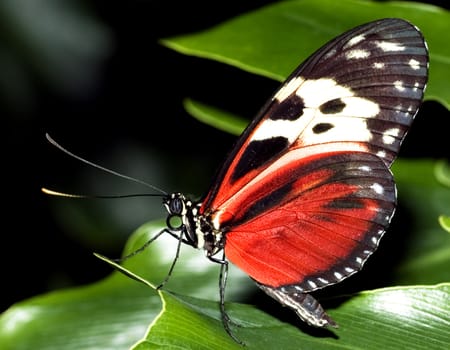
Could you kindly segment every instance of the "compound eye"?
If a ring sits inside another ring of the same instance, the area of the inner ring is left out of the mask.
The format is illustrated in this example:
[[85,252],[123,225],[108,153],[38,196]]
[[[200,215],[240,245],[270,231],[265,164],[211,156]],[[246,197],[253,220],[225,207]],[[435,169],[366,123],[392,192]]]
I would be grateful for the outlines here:
[[181,217],[178,215],[169,215],[167,218],[166,223],[167,227],[171,230],[175,230],[176,231],[181,229],[183,225]]
[[173,198],[169,203],[169,212],[175,216],[180,216],[182,213],[184,209],[184,205],[182,200],[179,198]]

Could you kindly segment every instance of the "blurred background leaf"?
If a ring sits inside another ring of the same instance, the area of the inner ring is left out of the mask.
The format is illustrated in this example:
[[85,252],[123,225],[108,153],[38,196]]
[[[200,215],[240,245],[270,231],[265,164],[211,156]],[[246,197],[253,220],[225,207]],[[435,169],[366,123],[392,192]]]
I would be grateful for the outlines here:
[[20,108],[32,108],[36,102],[36,90],[40,88],[40,84],[44,84],[59,94],[81,96],[89,94],[98,82],[100,78],[102,64],[111,53],[113,40],[109,29],[98,21],[80,1],[69,0],[64,2],[52,0],[3,0],[0,4],[0,20],[2,29],[0,33],[0,97],[3,104],[13,109]]

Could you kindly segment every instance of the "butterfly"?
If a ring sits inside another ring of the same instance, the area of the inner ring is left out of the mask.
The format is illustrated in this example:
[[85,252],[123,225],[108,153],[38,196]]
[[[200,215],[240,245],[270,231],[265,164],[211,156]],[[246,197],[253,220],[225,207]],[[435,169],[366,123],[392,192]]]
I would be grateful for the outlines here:
[[230,319],[225,311],[224,292],[229,262],[233,263],[254,280],[259,288],[283,305],[293,309],[302,321],[315,327],[338,326],[310,292],[335,284],[358,272],[376,249],[392,218],[396,205],[396,187],[390,168],[421,103],[428,77],[428,52],[426,43],[418,28],[404,20],[392,18],[379,20],[359,26],[333,39],[312,55],[293,72],[252,121],[239,138],[214,179],[209,191],[201,201],[194,201],[179,193],[168,194],[162,199],[168,215],[166,232],[178,238],[180,242],[204,250],[208,259],[221,265],[220,290],[220,305],[223,323],[227,332],[235,339],[230,327]]

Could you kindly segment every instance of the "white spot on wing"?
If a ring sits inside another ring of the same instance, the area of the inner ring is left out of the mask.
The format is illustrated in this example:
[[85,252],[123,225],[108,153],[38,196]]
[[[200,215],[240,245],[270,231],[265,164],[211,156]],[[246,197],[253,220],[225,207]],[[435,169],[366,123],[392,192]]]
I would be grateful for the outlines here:
[[329,281],[322,277],[319,277],[318,279],[321,283],[326,284],[330,283],[329,282]]
[[400,91],[404,91],[405,89],[405,88],[402,81],[398,80],[394,82],[394,85],[396,89]]
[[332,57],[336,54],[336,49],[333,49],[331,50],[325,54],[324,59],[328,59]]
[[383,69],[385,68],[385,64],[382,62],[374,62],[372,66],[373,68],[378,69]]
[[312,280],[308,280],[308,284],[309,284],[311,288],[317,288],[317,284],[313,281]]
[[406,48],[402,45],[398,43],[385,41],[378,41],[377,43],[376,41],[376,46],[385,52],[393,52],[404,51],[405,49]]
[[389,145],[393,144],[400,133],[400,129],[398,128],[392,128],[385,131],[382,138],[383,143]]
[[366,50],[358,49],[347,51],[345,55],[347,59],[359,59],[366,58],[370,56],[370,52]]
[[365,36],[361,34],[362,35],[358,35],[350,39],[344,46],[344,48],[348,48],[353,46],[359,43],[365,39]]
[[382,186],[378,183],[375,183],[369,187],[375,191],[375,193],[379,194],[383,194],[384,190],[383,186]]
[[339,280],[343,278],[343,275],[342,274],[338,272],[334,272],[334,276],[337,277],[335,278]]
[[377,152],[376,155],[381,158],[385,158],[386,156],[386,152],[383,150],[381,150]]
[[361,167],[360,165],[359,170],[367,172],[371,171],[371,168],[369,166],[365,165],[362,166]]
[[420,62],[412,58],[411,58],[408,63],[410,67],[414,70],[416,70],[420,69]]

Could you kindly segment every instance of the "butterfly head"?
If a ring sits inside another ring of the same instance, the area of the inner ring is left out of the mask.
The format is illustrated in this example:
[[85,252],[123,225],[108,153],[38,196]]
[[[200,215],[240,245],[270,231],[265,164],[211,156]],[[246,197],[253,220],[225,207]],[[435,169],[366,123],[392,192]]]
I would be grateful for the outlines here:
[[195,248],[199,248],[199,238],[195,231],[196,224],[197,210],[192,201],[187,198],[181,193],[176,192],[164,197],[163,203],[168,213],[166,224],[169,231],[174,234],[178,235],[182,235],[183,242]]
[[211,257],[223,249],[223,236],[221,231],[214,228],[209,215],[205,215],[198,213],[202,202],[193,202],[181,193],[175,192],[163,198],[163,203],[168,212],[168,216],[166,220],[167,227],[170,232],[175,235],[182,235],[182,242],[196,248],[205,250],[208,257]]

